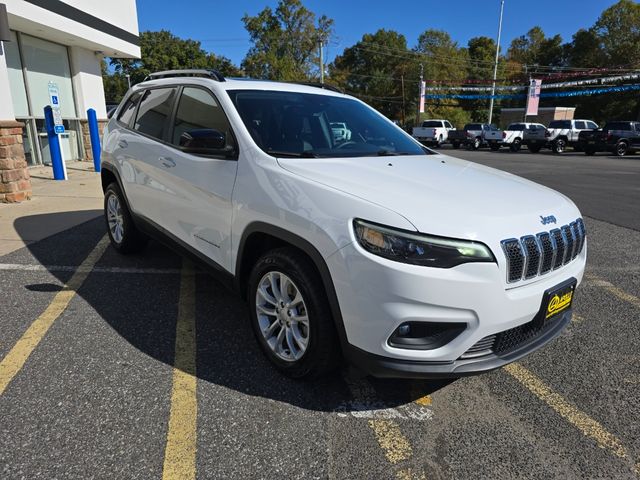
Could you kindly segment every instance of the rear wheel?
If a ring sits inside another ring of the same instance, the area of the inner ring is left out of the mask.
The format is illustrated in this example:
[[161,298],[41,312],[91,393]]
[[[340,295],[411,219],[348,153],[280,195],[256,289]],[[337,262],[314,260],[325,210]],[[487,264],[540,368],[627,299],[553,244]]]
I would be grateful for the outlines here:
[[471,145],[471,146],[473,150],[477,150],[480,148],[481,144],[481,139],[478,137],[476,137],[473,141]]
[[616,156],[620,157],[625,156],[628,152],[628,146],[627,142],[623,141],[621,141],[616,145],[615,152]]
[[566,140],[561,138],[555,141],[552,148],[553,152],[557,154],[561,154],[565,152],[566,148]]
[[510,147],[510,150],[513,152],[517,152],[521,149],[522,143],[520,138],[515,138],[517,139],[514,139]]
[[126,254],[138,252],[144,248],[148,242],[148,237],[138,230],[133,221],[122,193],[117,183],[113,182],[105,189],[104,206],[104,210],[105,220],[109,237],[112,245],[119,253]]
[[248,296],[252,326],[256,337],[263,351],[276,368],[286,375],[293,378],[313,378],[329,372],[337,365],[340,358],[339,345],[331,313],[321,280],[314,266],[308,258],[292,248],[280,248],[267,253],[258,260],[249,277]]

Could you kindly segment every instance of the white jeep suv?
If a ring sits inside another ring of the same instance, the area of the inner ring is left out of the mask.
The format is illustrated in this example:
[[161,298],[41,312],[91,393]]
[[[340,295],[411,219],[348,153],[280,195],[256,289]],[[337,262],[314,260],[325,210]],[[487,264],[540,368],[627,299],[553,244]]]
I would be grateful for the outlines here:
[[[323,86],[225,78],[213,71],[169,71],[150,75],[149,79],[131,89],[106,127],[103,145],[102,182],[105,194],[105,216],[112,245],[120,253],[138,252],[152,235],[199,260],[240,293],[249,304],[250,320],[259,344],[276,367],[291,377],[311,377],[328,371],[344,358],[373,375],[403,377],[453,377],[484,372],[502,366],[535,350],[557,336],[570,321],[574,290],[584,274],[586,255],[586,232],[578,210],[568,198],[547,188],[504,172],[432,152],[363,102]],[[330,124],[335,121],[347,123],[352,133],[350,141],[337,143]]]

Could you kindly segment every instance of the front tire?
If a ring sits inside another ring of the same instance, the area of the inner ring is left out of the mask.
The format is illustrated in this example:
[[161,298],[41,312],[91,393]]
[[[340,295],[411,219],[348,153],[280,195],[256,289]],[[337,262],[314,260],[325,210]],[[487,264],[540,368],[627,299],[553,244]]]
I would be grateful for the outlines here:
[[616,156],[620,157],[625,156],[628,152],[629,148],[627,142],[623,141],[621,141],[616,145],[615,152]]
[[473,150],[477,150],[480,148],[481,144],[481,139],[477,137],[473,140],[472,147]]
[[121,190],[118,184],[113,182],[105,189],[104,204],[104,213],[106,225],[111,244],[115,250],[122,254],[136,253],[144,249],[148,242],[148,237],[138,230],[134,223]]
[[267,253],[259,259],[250,274],[247,297],[249,302],[251,322],[257,340],[266,356],[279,371],[292,378],[313,378],[326,374],[336,367],[340,358],[339,344],[331,312],[321,279],[312,262],[305,256],[293,248],[280,248]]
[[517,139],[514,139],[510,147],[511,152],[518,152],[521,148],[521,139],[519,138],[515,138]]
[[565,152],[566,150],[566,141],[563,139],[557,139],[553,144],[553,152],[557,154],[561,154]]

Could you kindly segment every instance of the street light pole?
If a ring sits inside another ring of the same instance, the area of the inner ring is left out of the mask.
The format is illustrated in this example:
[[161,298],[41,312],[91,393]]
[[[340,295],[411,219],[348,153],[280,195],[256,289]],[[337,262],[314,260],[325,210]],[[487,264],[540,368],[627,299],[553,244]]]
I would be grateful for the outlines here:
[[323,50],[323,40],[321,37],[319,40],[319,54],[320,74],[320,83],[324,85],[324,71]]
[[500,16],[499,21],[499,26],[497,40],[495,61],[490,103],[488,123],[491,124],[492,120],[493,112],[496,83],[500,49],[501,35],[503,16],[504,4],[504,0],[501,0]]

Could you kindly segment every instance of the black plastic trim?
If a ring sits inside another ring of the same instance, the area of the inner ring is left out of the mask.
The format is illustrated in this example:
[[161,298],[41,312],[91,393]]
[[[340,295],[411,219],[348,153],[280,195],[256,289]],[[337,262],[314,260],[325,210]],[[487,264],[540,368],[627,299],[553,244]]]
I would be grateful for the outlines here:
[[558,336],[571,321],[572,309],[566,311],[558,321],[542,335],[504,355],[498,355],[492,354],[480,357],[446,362],[431,362],[402,360],[371,354],[352,345],[344,352],[347,360],[365,372],[376,377],[387,378],[454,378],[481,374],[502,367],[523,357],[542,347]]
[[308,241],[288,231],[274,225],[262,222],[254,222],[247,225],[243,233],[239,245],[235,276],[236,286],[236,290],[240,290],[240,284],[244,252],[244,248],[246,241],[252,234],[259,233],[267,234],[292,245],[301,250],[309,256],[315,265],[320,275],[328,299],[334,322],[343,350],[353,348],[348,342],[340,307],[334,285],[327,265],[323,257],[317,249]]

